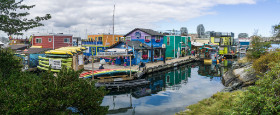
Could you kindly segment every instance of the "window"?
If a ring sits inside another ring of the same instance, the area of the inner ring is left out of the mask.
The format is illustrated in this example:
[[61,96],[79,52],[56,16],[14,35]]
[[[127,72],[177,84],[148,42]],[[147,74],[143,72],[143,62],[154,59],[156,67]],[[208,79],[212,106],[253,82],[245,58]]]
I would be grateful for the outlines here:
[[131,37],[129,36],[127,36],[126,39],[127,41],[131,41]]
[[156,36],[155,39],[156,42],[160,42],[160,36]]
[[95,41],[97,41],[97,37],[95,37]]
[[52,40],[52,38],[48,38],[48,41],[51,42]]
[[170,45],[170,37],[167,37],[167,45]]
[[42,38],[36,38],[36,43],[42,43]]
[[148,59],[148,50],[142,50],[142,59],[145,59],[143,60]]
[[169,83],[170,81],[170,76],[168,74],[166,82]]
[[150,42],[151,40],[151,36],[145,36],[145,42]]
[[64,43],[70,43],[70,38],[64,38]]
[[161,49],[155,49],[154,52],[154,58],[161,58]]
[[98,41],[102,41],[102,37],[98,37]]
[[118,41],[118,37],[117,38],[116,36],[115,41]]

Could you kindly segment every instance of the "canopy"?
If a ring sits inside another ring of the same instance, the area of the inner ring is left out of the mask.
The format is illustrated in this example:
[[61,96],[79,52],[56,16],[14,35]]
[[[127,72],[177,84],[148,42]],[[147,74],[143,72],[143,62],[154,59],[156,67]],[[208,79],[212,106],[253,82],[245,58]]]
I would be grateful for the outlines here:
[[191,45],[193,45],[197,47],[202,46],[203,46],[203,44],[198,42],[192,42]]
[[[108,49],[105,51],[112,52],[126,52],[126,49],[116,48],[110,48],[112,49]],[[128,51],[132,51],[132,49],[128,49]]]

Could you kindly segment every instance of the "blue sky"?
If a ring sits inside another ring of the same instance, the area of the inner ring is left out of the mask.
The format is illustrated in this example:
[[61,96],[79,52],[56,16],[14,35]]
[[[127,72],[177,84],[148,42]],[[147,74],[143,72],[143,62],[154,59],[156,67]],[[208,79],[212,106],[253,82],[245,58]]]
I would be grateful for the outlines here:
[[206,31],[211,31],[230,32],[234,32],[236,37],[237,37],[238,33],[240,33],[244,32],[249,34],[249,36],[253,34],[257,29],[258,31],[258,35],[265,36],[271,36],[271,26],[279,23],[280,21],[280,15],[277,14],[280,10],[280,1],[274,0],[267,0],[263,1],[257,1],[256,4],[249,4],[227,5],[218,5],[211,8],[208,10],[215,12],[215,14],[211,14],[198,17],[190,19],[190,20],[182,22],[172,20],[168,21],[162,21],[157,24],[162,26],[158,29],[162,30],[172,27],[179,30],[180,27],[185,26],[188,28],[189,33],[196,33],[196,28],[198,24],[203,24],[205,28]]
[[[113,0],[81,0],[78,2],[75,0],[24,0],[23,4],[32,5],[37,5],[30,10],[30,17],[41,16],[51,13],[52,19],[43,22],[44,26],[35,28],[23,33],[27,36],[36,33],[65,33],[84,38],[89,34],[106,33],[113,33],[113,21],[112,21],[114,5],[115,3],[115,34],[125,34],[135,28],[145,28],[163,31],[164,30],[169,30],[173,29],[178,30],[182,27],[187,27],[190,34],[191,33],[196,33],[197,25],[202,24],[204,25],[206,31],[229,32],[234,32],[236,37],[237,37],[239,33],[247,33],[251,36],[257,29],[259,35],[266,36],[271,36],[271,26],[280,23],[280,16],[276,14],[280,11],[280,0],[175,0]],[[6,34],[0,31],[0,36],[4,36]]]

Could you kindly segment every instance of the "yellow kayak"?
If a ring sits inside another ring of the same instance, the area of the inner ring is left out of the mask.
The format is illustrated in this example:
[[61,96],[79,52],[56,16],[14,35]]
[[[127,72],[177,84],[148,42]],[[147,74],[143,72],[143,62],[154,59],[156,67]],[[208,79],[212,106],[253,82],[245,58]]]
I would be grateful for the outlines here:
[[60,60],[64,62],[72,62],[72,58],[50,58],[39,56],[37,57],[41,60],[47,60],[48,62],[49,59],[53,59]]
[[58,50],[51,50],[44,52],[47,54],[58,54],[69,55],[73,55],[70,51]]

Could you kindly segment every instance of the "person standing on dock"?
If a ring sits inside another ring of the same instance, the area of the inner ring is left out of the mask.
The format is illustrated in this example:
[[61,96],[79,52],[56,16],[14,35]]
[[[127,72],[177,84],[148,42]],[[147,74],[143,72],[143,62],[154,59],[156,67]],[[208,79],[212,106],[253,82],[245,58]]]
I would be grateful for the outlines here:
[[100,64],[99,70],[100,69],[104,69],[103,64]]
[[139,70],[140,72],[140,68],[145,68],[145,63],[142,62],[142,60],[139,64]]

